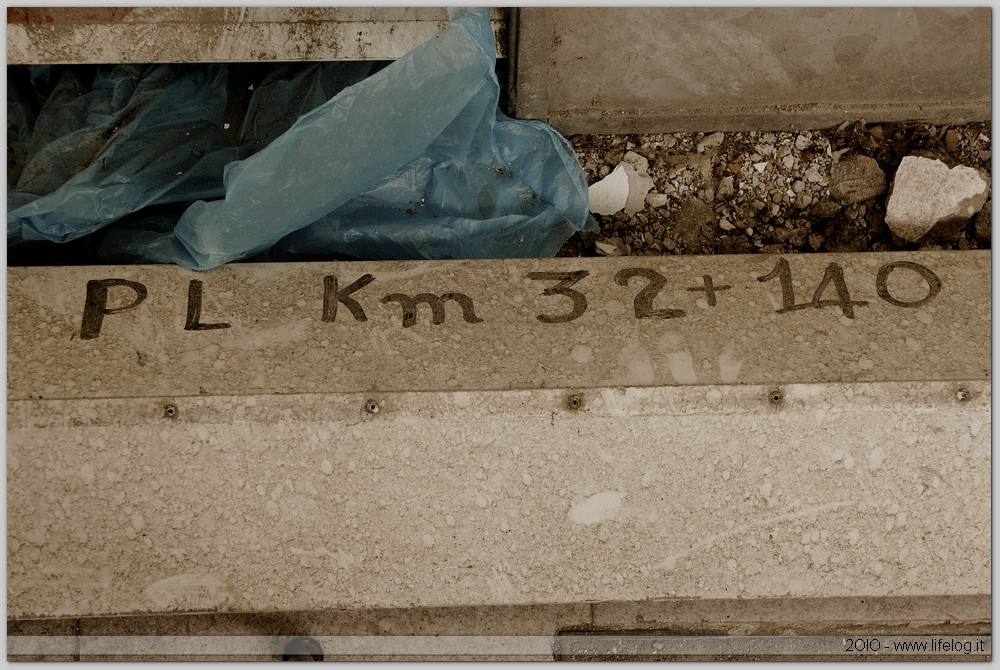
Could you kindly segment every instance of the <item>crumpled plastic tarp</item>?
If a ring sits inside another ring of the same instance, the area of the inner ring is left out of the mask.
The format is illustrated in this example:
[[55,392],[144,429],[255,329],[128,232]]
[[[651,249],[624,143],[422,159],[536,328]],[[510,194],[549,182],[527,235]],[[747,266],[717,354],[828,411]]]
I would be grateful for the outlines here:
[[314,109],[347,86],[365,79],[377,66],[371,62],[313,64],[277,64],[270,66],[238,114],[243,123],[226,123],[234,96],[233,85],[241,76],[226,64],[193,65],[36,66],[30,69],[30,82],[17,77],[8,87],[8,238],[64,242],[79,238],[147,206],[225,196],[222,176],[227,163],[252,155],[288,129],[300,115]]
[[[224,66],[191,67],[156,95],[142,96],[166,66],[137,66],[134,78],[96,77],[92,90],[61,80],[53,93],[73,104],[50,113],[65,117],[61,127],[72,128],[78,168],[62,159],[67,145],[39,135],[49,104],[42,106],[26,154],[31,157],[8,199],[8,238],[64,240],[89,233],[147,205],[195,200],[175,222],[170,214],[158,213],[111,227],[101,244],[101,253],[125,260],[174,263],[203,270],[275,249],[284,254],[326,254],[377,259],[536,257],[553,255],[574,231],[597,229],[588,212],[587,182],[570,144],[545,123],[507,119],[498,109],[500,89],[495,72],[495,44],[487,10],[450,10],[450,27],[408,54],[362,80],[326,100],[322,68],[316,67],[308,84],[275,76],[271,82],[272,102],[295,100],[283,118],[296,119],[300,109],[309,109],[288,129],[251,109],[235,144],[224,137]],[[142,128],[116,143],[116,133],[143,117]],[[296,98],[274,87],[285,85],[305,94]],[[8,137],[23,137],[8,121]],[[43,172],[45,165],[58,165],[59,174]],[[134,120],[116,112],[136,109]]]

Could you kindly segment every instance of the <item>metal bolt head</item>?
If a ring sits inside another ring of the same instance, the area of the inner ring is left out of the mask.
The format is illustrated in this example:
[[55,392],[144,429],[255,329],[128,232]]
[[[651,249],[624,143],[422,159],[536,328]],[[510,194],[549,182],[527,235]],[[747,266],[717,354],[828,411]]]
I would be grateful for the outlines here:
[[963,402],[967,401],[971,399],[971,394],[969,390],[965,388],[961,388],[957,390],[956,395],[958,401]]
[[373,399],[366,400],[364,405],[364,409],[366,413],[374,415],[378,412],[380,408],[378,402]]
[[575,394],[569,396],[567,400],[567,405],[569,409],[573,410],[577,410],[581,408],[583,404],[583,400],[581,396]]
[[776,405],[781,404],[784,400],[784,396],[782,392],[778,389],[773,389],[768,392],[768,400],[771,404]]
[[176,405],[172,404],[167,404],[164,408],[164,416],[167,418],[174,418],[177,416],[178,412]]

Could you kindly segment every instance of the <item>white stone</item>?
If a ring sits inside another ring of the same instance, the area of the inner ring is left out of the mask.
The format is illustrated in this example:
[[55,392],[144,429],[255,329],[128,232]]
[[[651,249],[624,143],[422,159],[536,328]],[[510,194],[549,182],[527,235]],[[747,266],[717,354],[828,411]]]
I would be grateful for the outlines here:
[[669,203],[669,196],[661,193],[651,192],[646,196],[646,202],[650,207],[657,208],[663,207]]
[[623,157],[622,162],[627,165],[631,165],[636,171],[640,175],[648,176],[648,159],[641,155],[633,151],[629,151]]
[[630,163],[622,163],[628,177],[628,193],[624,207],[627,214],[632,215],[642,210],[645,206],[646,195],[651,189],[654,183],[652,178],[639,172]]
[[614,244],[608,242],[596,241],[595,244],[595,249],[598,254],[604,256],[617,256],[621,255],[620,249]]
[[816,166],[812,166],[806,171],[805,176],[806,180],[812,183],[819,183],[823,181],[823,177]]
[[716,132],[705,137],[698,142],[696,146],[698,152],[701,153],[707,148],[712,148],[721,145],[724,139],[724,132]]
[[981,210],[987,199],[990,185],[988,179],[976,169],[964,166],[949,167],[941,161],[922,157],[906,156],[902,161],[896,173],[886,212],[886,223],[897,236],[910,241],[917,241],[933,228],[937,223],[969,219]]
[[721,199],[725,199],[730,197],[735,194],[735,182],[734,177],[731,175],[722,179],[719,184],[716,195]]
[[621,509],[624,495],[616,491],[606,491],[595,494],[572,506],[568,513],[569,520],[574,524],[591,525],[614,519]]
[[623,164],[619,164],[608,176],[589,187],[589,206],[592,213],[604,215],[613,215],[624,208],[629,195],[629,177]]

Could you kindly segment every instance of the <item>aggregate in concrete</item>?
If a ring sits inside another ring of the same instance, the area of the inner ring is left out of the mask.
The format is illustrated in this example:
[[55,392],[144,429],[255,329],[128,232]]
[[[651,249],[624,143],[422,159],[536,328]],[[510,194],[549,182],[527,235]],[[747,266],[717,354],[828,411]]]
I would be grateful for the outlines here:
[[231,612],[467,605],[508,605],[677,598],[720,599],[799,597],[983,595],[990,590],[990,391],[988,382],[969,381],[958,390],[952,381],[783,385],[778,400],[766,386],[611,388],[581,392],[579,406],[568,405],[566,390],[379,394],[377,414],[366,411],[364,395],[201,396],[179,400],[171,418],[155,398],[10,401],[8,424],[8,617],[27,618],[197,611]]

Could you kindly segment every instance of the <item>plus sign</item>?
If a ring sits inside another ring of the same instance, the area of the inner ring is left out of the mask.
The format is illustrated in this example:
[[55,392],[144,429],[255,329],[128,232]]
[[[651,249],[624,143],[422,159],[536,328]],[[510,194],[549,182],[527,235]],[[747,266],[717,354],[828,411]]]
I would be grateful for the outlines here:
[[727,290],[733,287],[729,285],[722,285],[717,287],[713,285],[713,281],[711,275],[703,275],[703,286],[693,287],[688,287],[687,291],[704,291],[707,299],[708,305],[714,307],[717,303],[715,293],[716,291]]

